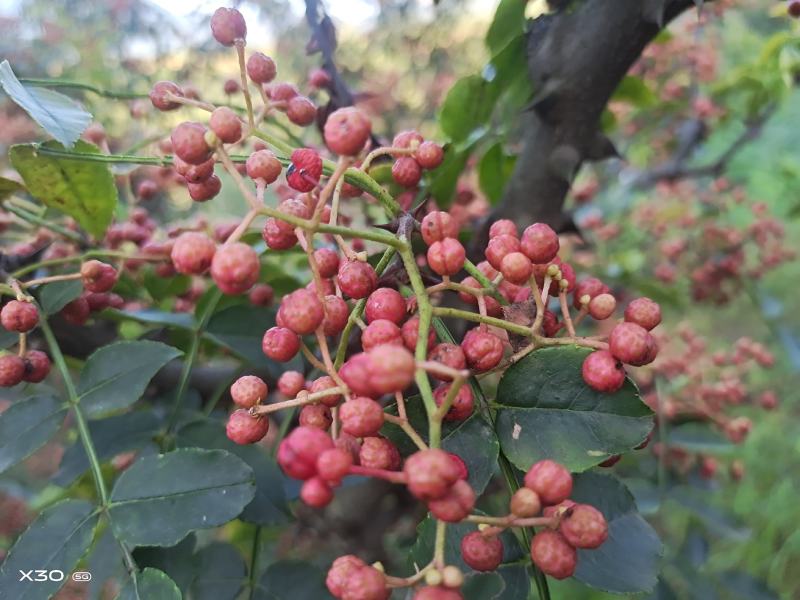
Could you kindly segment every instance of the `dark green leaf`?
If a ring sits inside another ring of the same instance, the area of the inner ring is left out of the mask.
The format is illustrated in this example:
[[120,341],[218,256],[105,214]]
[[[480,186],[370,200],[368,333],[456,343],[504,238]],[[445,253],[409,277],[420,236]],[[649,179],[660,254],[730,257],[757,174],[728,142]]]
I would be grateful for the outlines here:
[[[103,462],[122,452],[139,449],[151,442],[159,427],[159,421],[153,412],[148,410],[132,412],[110,418],[89,422],[89,430],[98,458]],[[89,464],[84,447],[80,440],[76,440],[66,451],[60,463],[59,470],[53,478],[52,482],[63,487],[70,485],[74,480],[89,468]]]
[[439,117],[440,125],[444,133],[454,142],[464,142],[477,128],[486,126],[497,98],[497,93],[487,80],[477,75],[471,75],[458,80],[449,91],[442,105]]
[[633,497],[624,485],[611,475],[589,472],[576,475],[571,498],[578,502],[591,504],[603,513],[609,525],[609,537],[599,548],[590,550],[578,550],[578,564],[575,575],[576,579],[595,588],[614,593],[635,593],[649,591],[655,587],[660,568],[659,564],[663,549],[660,539],[651,526],[638,514]]
[[34,583],[20,580],[20,571],[27,571],[33,569],[62,570],[66,577],[70,574],[91,545],[94,530],[99,516],[91,504],[82,500],[64,500],[42,511],[29,527],[17,540],[0,567],[0,590],[5,598],[16,600],[38,600],[51,597],[65,582],[46,581]]
[[152,377],[166,364],[180,355],[180,351],[159,342],[149,341],[127,341],[116,343],[100,348],[89,357],[81,373],[78,388],[82,408],[92,417],[129,406],[140,398]]
[[684,423],[668,430],[667,445],[683,449],[695,453],[728,454],[735,450],[735,445],[726,437],[717,430],[704,423]]
[[165,546],[175,544],[191,531],[219,526],[235,518],[253,498],[255,489],[252,469],[237,457],[224,450],[177,449],[165,455],[143,457],[121,474],[112,491],[109,511],[117,537],[133,545],[146,545]]
[[734,600],[778,600],[779,595],[769,588],[765,582],[757,579],[742,571],[726,571],[718,576],[716,579],[720,586],[726,593],[725,597]]
[[191,279],[185,275],[179,275],[172,277],[164,277],[157,275],[152,271],[146,271],[142,281],[149,295],[156,301],[160,301],[166,298],[173,298],[182,294],[188,291],[191,284]]
[[733,515],[722,509],[709,504],[707,492],[690,488],[686,486],[675,486],[669,490],[667,497],[693,513],[708,529],[720,536],[742,542],[750,539],[751,531],[736,519]]
[[43,310],[46,315],[53,315],[60,311],[65,305],[79,297],[83,291],[83,286],[81,280],[72,280],[70,281],[64,281],[54,282],[44,285],[39,293],[39,301]]
[[516,161],[516,157],[504,154],[502,144],[499,142],[490,147],[481,158],[478,169],[479,175],[479,184],[481,189],[486,195],[492,204],[496,204],[501,199],[505,186],[513,171]]
[[195,321],[192,315],[184,313],[175,313],[151,309],[147,310],[135,311],[112,311],[113,316],[125,319],[129,319],[143,323],[157,325],[176,327],[183,329],[192,329],[195,325]]
[[63,423],[67,410],[60,401],[51,396],[41,395],[16,402],[0,414],[0,473],[22,460],[44,445]]
[[612,100],[616,101],[627,102],[641,108],[651,106],[658,101],[656,94],[648,88],[646,83],[639,77],[630,75],[623,78],[614,93]]
[[190,591],[193,600],[235,600],[241,589],[246,575],[246,567],[243,558],[233,545],[216,542],[205,547],[196,554],[195,559],[197,575],[191,586]]
[[[10,150],[9,155],[12,164],[22,177],[30,193],[49,207],[55,208],[74,218],[85,230],[98,239],[103,236],[113,216],[118,199],[113,177],[105,164],[64,157],[40,154],[36,145],[14,145]],[[98,154],[99,148],[80,139],[76,144],[76,150],[81,153]],[[41,146],[57,150],[64,150],[61,144],[50,141]]]
[[620,390],[611,394],[595,391],[583,382],[581,371],[583,361],[590,351],[584,347],[562,346],[541,349],[531,353],[506,371],[498,386],[497,401],[501,406],[497,413],[496,427],[503,452],[519,469],[526,470],[539,459],[550,458],[563,464],[573,472],[585,470],[613,455],[628,451],[641,443],[652,428],[653,414],[640,399],[635,385],[628,379]]
[[479,573],[466,577],[461,590],[463,596],[465,600],[480,600],[497,598],[505,589],[505,584],[501,575],[497,572]]
[[114,585],[116,590],[120,588],[128,576],[121,549],[110,527],[106,527],[97,537],[86,559],[86,570],[92,574],[92,578],[88,585],[89,600],[105,600],[104,587]]
[[430,192],[434,197],[440,207],[445,207],[449,206],[455,193],[458,179],[465,167],[468,159],[470,155],[471,149],[463,150],[456,150],[455,146],[450,145],[445,150],[445,154],[443,162],[431,175],[429,187]]
[[82,106],[67,96],[49,89],[24,86],[16,77],[8,61],[4,60],[0,65],[0,84],[12,100],[26,111],[44,130],[65,146],[70,147],[80,136],[92,120],[92,115],[86,111]]
[[181,600],[182,596],[180,591],[176,584],[164,572],[151,568],[146,568],[142,571],[135,574],[128,582],[117,597],[117,600]]
[[288,560],[281,560],[270,565],[263,574],[257,585],[253,600],[298,600],[302,599],[327,600],[332,598],[325,585],[325,575],[319,568],[307,562]]
[[287,523],[289,511],[284,490],[284,477],[276,463],[265,450],[257,445],[238,445],[230,441],[225,432],[224,425],[219,421],[208,419],[187,424],[178,431],[176,443],[178,447],[198,447],[223,450],[231,452],[247,463],[252,469],[255,477],[256,491],[254,499],[245,508],[240,517],[243,520],[260,525],[275,525]]
[[3,177],[0,177],[0,201],[12,195],[17,192],[25,190],[23,185],[14,180]]
[[501,0],[495,13],[494,18],[488,29],[485,40],[490,53],[494,54],[501,50],[510,40],[522,34],[525,26],[525,11],[527,3],[526,0]]
[[197,563],[195,559],[196,534],[190,533],[178,544],[168,547],[146,547],[136,549],[133,554],[135,562],[140,568],[151,567],[164,572],[172,579],[181,590],[188,590],[197,575]]
[[5,330],[6,329],[0,329],[0,350],[6,349],[17,344],[19,340],[19,334]]

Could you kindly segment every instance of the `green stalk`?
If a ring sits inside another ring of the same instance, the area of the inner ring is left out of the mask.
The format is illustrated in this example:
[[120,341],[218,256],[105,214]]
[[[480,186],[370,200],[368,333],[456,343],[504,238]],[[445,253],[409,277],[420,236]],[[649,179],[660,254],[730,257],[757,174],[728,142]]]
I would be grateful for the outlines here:
[[27,211],[8,202],[3,203],[4,209],[13,214],[26,221],[51,230],[68,239],[76,243],[81,244],[84,242],[83,238],[78,234],[63,227],[49,220]]
[[521,325],[516,324],[500,319],[488,316],[484,316],[478,313],[447,307],[434,307],[433,314],[440,317],[453,317],[494,326],[524,336],[532,336],[531,328]]
[[76,89],[88,91],[106,98],[123,100],[140,99],[148,98],[148,94],[141,94],[126,92],[116,92],[105,90],[89,84],[64,80],[41,78],[19,78],[19,81],[24,84],[35,87],[59,88]]

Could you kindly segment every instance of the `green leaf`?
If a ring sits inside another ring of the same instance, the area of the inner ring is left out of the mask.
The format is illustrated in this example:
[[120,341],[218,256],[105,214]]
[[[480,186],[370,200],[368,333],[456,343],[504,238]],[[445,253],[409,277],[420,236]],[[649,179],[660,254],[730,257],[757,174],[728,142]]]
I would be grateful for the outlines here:
[[3,200],[17,192],[25,190],[25,187],[21,184],[14,180],[3,177],[0,177],[0,200]]
[[439,117],[441,129],[453,142],[464,142],[477,129],[486,125],[491,114],[497,97],[497,93],[494,87],[485,79],[477,75],[471,75],[460,79],[451,87],[442,105]]
[[167,363],[181,355],[180,351],[159,342],[149,341],[128,341],[116,343],[100,348],[89,357],[81,373],[78,388],[82,408],[92,417],[129,406],[140,398],[152,377]]
[[61,570],[67,576],[72,572],[91,544],[94,530],[98,520],[98,514],[90,503],[82,500],[64,500],[43,510],[28,528],[16,541],[0,567],[0,590],[5,598],[17,600],[38,600],[51,597],[65,582],[48,581],[32,583],[20,580],[20,571],[27,571],[32,569]]
[[176,442],[177,447],[199,447],[209,449],[225,450],[237,456],[252,468],[255,478],[256,491],[253,500],[245,508],[240,516],[242,520],[260,525],[279,525],[288,522],[289,512],[284,486],[285,478],[277,464],[262,447],[255,445],[239,445],[234,443],[227,437],[223,423],[217,420],[206,419],[187,424],[178,431]]
[[448,145],[445,149],[445,155],[442,163],[436,170],[432,172],[429,186],[429,190],[436,200],[439,206],[445,208],[449,206],[454,196],[458,180],[465,167],[471,153],[471,149],[463,150],[458,150],[452,145]]
[[19,340],[19,334],[15,332],[11,332],[4,329],[0,329],[0,350],[4,350],[13,346],[17,344]]
[[[118,416],[89,422],[89,433],[94,443],[96,454],[101,461],[107,460],[122,452],[140,449],[152,441],[161,424],[153,411],[147,410],[127,413]],[[89,468],[89,462],[81,440],[76,440],[66,451],[60,463],[59,470],[51,481],[55,484],[65,488]]]
[[497,598],[505,589],[505,584],[502,577],[499,572],[492,572],[490,573],[480,573],[466,577],[461,590],[464,600]]
[[[16,145],[11,147],[9,154],[12,165],[21,175],[30,193],[49,207],[55,208],[74,218],[85,230],[98,239],[103,236],[112,219],[118,200],[117,191],[112,174],[104,163],[40,154],[36,145]],[[80,139],[76,144],[76,150],[82,153],[99,154],[99,148]],[[61,144],[52,141],[44,143],[41,147],[59,150],[65,149]]]
[[0,473],[22,460],[44,445],[63,423],[67,410],[59,400],[52,396],[40,395],[16,402],[0,414]]
[[525,13],[527,2],[526,0],[501,0],[495,13],[494,18],[488,29],[485,40],[490,53],[494,54],[501,50],[509,41],[523,33],[525,25]]
[[196,554],[195,561],[197,568],[197,574],[189,590],[193,600],[235,600],[241,590],[247,571],[244,560],[240,553],[230,544],[215,542],[205,547]]
[[543,348],[531,353],[507,370],[498,385],[497,402],[501,405],[497,413],[496,427],[502,451],[519,469],[526,470],[534,463],[545,458],[556,460],[574,472],[585,470],[601,462],[610,456],[628,451],[641,443],[652,428],[653,413],[641,400],[634,384],[628,379],[619,391],[611,394],[598,392],[584,383],[581,372],[582,363],[591,350],[572,346]]
[[44,285],[39,293],[39,301],[43,310],[46,315],[52,315],[57,313],[67,304],[78,298],[83,291],[83,286],[81,280],[71,280],[69,281],[61,281],[49,283]]
[[111,311],[111,316],[123,319],[128,319],[142,323],[156,325],[161,325],[180,328],[181,329],[192,329],[196,324],[192,315],[185,313],[175,313],[151,309],[146,310],[134,311]]
[[624,77],[619,84],[612,97],[613,101],[627,102],[641,108],[652,106],[659,101],[656,94],[649,88],[642,78],[629,75]]
[[116,536],[132,545],[168,546],[177,543],[191,531],[219,526],[235,518],[253,498],[255,489],[252,469],[237,457],[224,450],[177,449],[165,455],[143,457],[122,473],[112,490],[109,509]]
[[182,596],[180,591],[176,584],[164,572],[151,568],[146,568],[139,573],[135,573],[117,596],[116,600],[181,600]]
[[307,562],[288,560],[281,560],[270,565],[264,572],[257,585],[253,600],[298,600],[303,599],[328,600],[333,598],[325,586],[325,575],[319,568]]
[[45,88],[29,87],[22,84],[15,75],[8,61],[4,60],[0,65],[0,84],[12,100],[26,111],[44,130],[65,146],[72,147],[73,143],[77,140],[92,120],[92,115],[79,104],[67,96]]
[[173,298],[181,295],[189,290],[191,283],[191,278],[185,275],[179,275],[172,277],[164,277],[157,275],[152,271],[148,269],[143,276],[143,284],[149,295],[156,301],[160,301],[166,298]]
[[634,593],[650,591],[655,587],[660,569],[660,560],[663,548],[657,533],[637,511],[633,496],[621,482],[611,475],[588,472],[575,476],[571,498],[578,502],[591,504],[603,513],[609,525],[609,537],[599,548],[590,550],[578,550],[578,564],[574,577],[583,583],[604,591],[616,593]]
[[501,199],[505,186],[513,171],[516,161],[516,156],[506,155],[503,150],[502,143],[498,142],[490,147],[484,154],[480,161],[478,169],[479,177],[479,184],[481,189],[489,199],[492,204],[496,204]]
[[[119,588],[128,576],[124,563],[124,558],[119,544],[115,538],[110,527],[105,527],[96,537],[91,549],[84,560],[84,570],[92,573],[92,578],[88,585],[88,600],[106,600],[108,596],[104,596],[104,590],[113,585],[115,589]],[[144,566],[139,564],[140,569]]]
[[676,447],[695,453],[720,454],[729,454],[737,448],[730,440],[717,430],[711,428],[707,423],[685,423],[668,429],[667,446]]
[[178,544],[168,547],[145,547],[136,549],[133,553],[134,560],[140,568],[151,567],[164,572],[172,579],[181,590],[188,590],[197,575],[197,564],[195,560],[195,548],[197,540],[195,533],[190,533]]

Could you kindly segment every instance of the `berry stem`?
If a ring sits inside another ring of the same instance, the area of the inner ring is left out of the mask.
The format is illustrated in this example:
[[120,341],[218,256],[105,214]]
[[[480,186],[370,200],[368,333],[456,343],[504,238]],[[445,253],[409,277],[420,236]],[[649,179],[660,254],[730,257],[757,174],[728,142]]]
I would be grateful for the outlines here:
[[574,338],[576,334],[574,325],[572,321],[569,308],[567,302],[566,294],[566,290],[562,288],[559,292],[559,301],[561,310],[567,329],[569,336]]
[[8,202],[3,202],[3,208],[23,220],[48,229],[76,243],[83,244],[85,241],[82,236],[77,233],[64,228],[48,219],[45,219],[37,215],[16,206]]
[[20,333],[18,341],[18,357],[24,357],[27,349],[27,333]]
[[28,288],[44,284],[62,281],[80,280],[82,276],[80,272],[67,274],[50,276],[29,280],[21,283],[22,288]]
[[407,156],[411,156],[416,150],[416,148],[406,148],[384,147],[380,147],[369,152],[360,166],[359,169],[366,173],[374,159],[380,156],[392,154]]
[[225,241],[223,245],[230,245],[238,241],[247,230],[254,220],[259,214],[257,210],[251,208],[236,228]]
[[310,362],[312,366],[322,372],[327,372],[325,365],[317,358],[304,342],[301,345],[301,351],[306,359]]
[[432,418],[440,423],[441,423],[444,418],[450,409],[455,398],[466,380],[465,375],[460,375],[453,380],[445,398]]
[[226,170],[232,178],[252,209],[257,211],[259,208],[263,208],[263,204],[260,205],[257,198],[252,192],[237,169],[221,143],[216,149],[216,153]]
[[348,472],[352,475],[357,475],[382,479],[393,483],[402,484],[406,484],[406,475],[401,471],[393,471],[357,465],[351,465]]
[[389,414],[384,414],[384,420],[401,428],[417,447],[419,450],[427,450],[428,446],[407,419]]
[[504,329],[515,334],[526,336],[532,336],[531,328],[526,326],[513,323],[500,319],[488,316],[484,316],[473,312],[447,307],[433,307],[433,315],[440,317],[446,317],[457,318],[484,324]]
[[176,95],[171,93],[167,93],[163,96],[169,101],[178,104],[198,108],[207,112],[212,112],[217,108],[213,104],[204,102],[199,100]]
[[445,566],[445,553],[446,531],[446,522],[437,519],[436,523],[436,527],[434,545],[433,564],[440,569]]
[[66,257],[44,260],[24,266],[11,274],[12,278],[19,278],[28,273],[44,268],[79,262],[83,262],[88,259],[95,258],[118,258],[124,260],[130,260],[158,262],[169,258],[167,254],[161,256],[153,255],[129,254],[124,252],[111,250],[93,250],[80,254]]
[[250,414],[254,416],[265,415],[273,413],[288,408],[300,406],[317,402],[320,399],[326,397],[344,393],[345,389],[341,387],[334,387],[310,394],[302,390],[295,398],[283,401],[265,405],[257,405],[250,408]]
[[244,40],[236,40],[235,45],[237,53],[240,74],[242,91],[245,101],[248,117],[249,131],[245,137],[248,137],[255,128],[252,100],[249,89],[245,61],[245,44]]

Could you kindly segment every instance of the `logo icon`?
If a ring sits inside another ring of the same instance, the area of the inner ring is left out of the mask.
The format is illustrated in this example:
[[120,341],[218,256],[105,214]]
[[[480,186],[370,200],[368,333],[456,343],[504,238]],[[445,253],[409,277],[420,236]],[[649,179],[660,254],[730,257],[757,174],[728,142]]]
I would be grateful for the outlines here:
[[89,572],[78,571],[73,573],[72,576],[73,581],[80,582],[86,582],[91,581],[93,575]]

